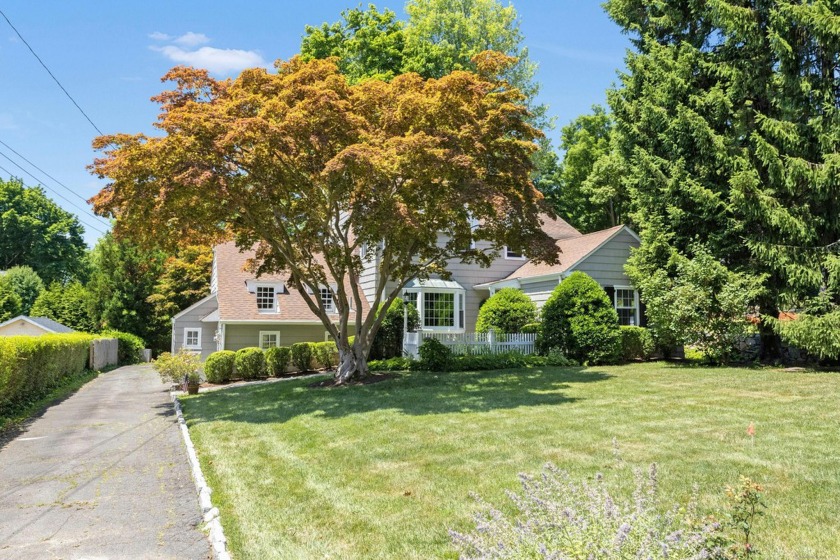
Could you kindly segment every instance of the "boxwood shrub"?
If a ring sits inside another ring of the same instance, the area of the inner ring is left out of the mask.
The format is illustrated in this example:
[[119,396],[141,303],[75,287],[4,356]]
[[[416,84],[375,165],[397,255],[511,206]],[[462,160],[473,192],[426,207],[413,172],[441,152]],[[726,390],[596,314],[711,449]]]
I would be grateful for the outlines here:
[[312,366],[312,343],[304,342],[291,345],[291,359],[292,363],[297,370],[301,372],[309,371]]
[[649,360],[653,355],[655,351],[655,343],[651,332],[646,328],[635,326],[623,326],[620,328],[622,347],[622,355],[624,360]]
[[515,288],[503,288],[490,297],[479,309],[475,331],[483,333],[492,329],[500,333],[518,333],[522,332],[523,327],[534,322],[537,317],[537,308],[535,304],[526,294]]
[[233,378],[235,363],[235,352],[224,350],[215,352],[209,355],[204,364],[204,371],[208,382],[213,383],[227,383]]
[[266,376],[266,361],[264,353],[262,349],[253,347],[238,350],[235,355],[235,365],[237,373],[245,380],[251,380]]
[[285,374],[291,361],[291,352],[290,347],[282,346],[280,347],[273,347],[266,350],[265,353],[268,374],[275,377],[279,377]]
[[336,343],[331,341],[316,343],[313,344],[313,353],[315,360],[319,366],[329,370],[334,369],[338,364],[339,355]]

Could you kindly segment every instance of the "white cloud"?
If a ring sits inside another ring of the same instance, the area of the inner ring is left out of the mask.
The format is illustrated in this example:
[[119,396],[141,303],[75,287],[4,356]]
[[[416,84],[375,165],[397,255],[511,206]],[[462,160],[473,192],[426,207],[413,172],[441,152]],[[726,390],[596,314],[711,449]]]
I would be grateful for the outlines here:
[[201,33],[195,33],[190,31],[179,37],[174,39],[174,42],[185,47],[193,47],[204,44],[209,43],[210,39],[205,35]]
[[195,50],[187,50],[175,45],[167,45],[162,47],[154,46],[149,48],[161,53],[172,61],[177,63],[206,69],[215,74],[228,75],[248,68],[268,66],[266,62],[258,52],[236,49],[220,49],[206,46]]
[[151,39],[158,41],[168,41],[173,38],[169,35],[159,32],[156,31],[148,35]]

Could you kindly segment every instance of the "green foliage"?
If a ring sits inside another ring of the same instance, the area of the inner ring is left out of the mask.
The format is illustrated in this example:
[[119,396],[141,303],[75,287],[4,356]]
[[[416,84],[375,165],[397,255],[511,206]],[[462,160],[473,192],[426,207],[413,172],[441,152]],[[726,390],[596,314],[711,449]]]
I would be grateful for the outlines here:
[[808,302],[827,289],[832,305],[819,314],[840,308],[840,294],[831,283],[838,256],[824,247],[840,239],[838,212],[840,155],[840,105],[837,86],[839,47],[837,23],[840,11],[837,3],[825,0],[745,3],[735,0],[678,3],[649,0],[610,0],[605,4],[609,15],[633,38],[636,48],[626,58],[627,70],[621,74],[619,87],[607,93],[614,118],[613,141],[623,169],[622,182],[632,201],[632,219],[642,234],[653,233],[681,255],[692,258],[698,245],[729,271],[759,280],[765,289],[752,291],[765,337],[771,335],[772,319],[782,312],[811,306]]
[[7,320],[21,315],[22,306],[22,302],[20,298],[16,293],[0,284],[0,322],[3,322]]
[[426,337],[423,341],[418,350],[420,358],[421,367],[429,371],[447,371],[453,358],[452,352],[446,345],[434,338]]
[[634,326],[620,326],[621,342],[623,359],[627,361],[634,360],[649,360],[653,355],[656,349],[655,343],[651,332],[646,328]]
[[[736,560],[758,554],[747,538],[746,545],[737,541],[737,532],[717,522],[714,515],[700,515],[696,493],[692,494],[687,503],[670,506],[664,503],[660,491],[656,464],[651,465],[646,476],[623,466],[619,472],[622,476],[635,478],[635,490],[631,497],[610,491],[601,473],[591,480],[575,482],[569,474],[548,463],[540,477],[521,475],[522,494],[509,494],[518,512],[514,519],[480,500],[483,511],[476,517],[477,529],[467,535],[452,531],[453,542],[463,558],[528,559],[549,558],[580,558],[595,557],[589,551],[598,550],[597,557],[606,559],[645,558]],[[732,510],[736,513],[743,509],[740,503]]]
[[325,341],[327,342],[313,343],[312,347],[314,359],[320,366],[328,370],[331,370],[335,368],[338,362],[339,356],[336,343],[331,341]]
[[[213,383],[228,383],[233,377],[235,362],[235,352],[223,350],[214,352],[207,357],[204,364],[204,371],[208,382]],[[267,362],[269,357],[266,351],[266,356]]]
[[389,80],[402,72],[404,40],[403,33],[403,22],[399,21],[393,11],[386,9],[380,13],[372,3],[366,11],[360,7],[346,10],[341,13],[342,21],[331,24],[323,23],[320,27],[306,26],[300,52],[304,60],[338,57],[340,70],[352,84],[367,79],[378,79]]
[[532,322],[522,326],[519,332],[526,334],[532,334],[537,333],[537,334],[541,332],[541,323],[537,322]]
[[146,298],[146,302],[151,304],[155,323],[162,325],[171,325],[171,320],[174,315],[194,304],[209,294],[209,288],[213,254],[211,248],[203,246],[191,246],[180,248],[177,255],[167,258],[163,263],[150,295]]
[[581,116],[562,129],[560,147],[564,154],[563,159],[556,173],[556,190],[548,193],[557,213],[584,233],[605,229],[626,222],[629,201],[622,182],[623,162],[614,149],[612,142],[613,119],[602,106],[594,106],[591,114]]
[[777,332],[787,341],[794,346],[822,359],[830,359],[835,360],[840,358],[840,310],[835,310],[822,315],[800,314],[792,321],[773,321],[773,325]]
[[291,362],[298,371],[303,372],[311,370],[312,364],[313,352],[312,343],[304,342],[291,345]]
[[265,351],[266,363],[269,375],[275,377],[280,377],[286,373],[291,361],[291,349],[288,347],[282,346],[280,347],[271,347]]
[[515,288],[504,288],[498,291],[483,304],[479,310],[476,327],[476,332],[485,333],[492,329],[499,333],[521,333],[524,326],[533,323],[537,318],[537,308],[533,301],[521,291]]
[[56,282],[40,294],[32,307],[31,316],[36,317],[47,317],[79,332],[94,332],[98,330],[90,314],[90,299],[88,291],[80,282],[75,281],[64,285]]
[[0,291],[8,291],[17,294],[21,301],[21,309],[20,314],[32,316],[31,311],[33,305],[38,297],[44,290],[44,285],[41,279],[31,267],[27,266],[15,266],[6,271],[0,277]]
[[266,376],[267,372],[266,365],[266,358],[262,349],[255,347],[239,349],[235,354],[235,365],[237,373],[245,380],[251,380]]
[[583,272],[576,271],[563,280],[554,290],[542,310],[541,348],[545,351],[558,349],[565,355],[577,361],[593,364],[613,363],[618,360],[621,349],[621,338],[616,312],[606,293],[597,282]]
[[21,181],[14,179],[7,181],[0,180],[0,270],[6,270],[16,266],[30,266],[46,284],[56,281],[63,282],[85,274],[84,257],[86,248],[83,238],[84,230],[76,216],[62,209],[45,195],[40,187],[26,188]]
[[143,338],[153,350],[160,351],[170,347],[171,323],[156,316],[153,307],[147,303],[147,298],[153,293],[162,269],[164,257],[160,252],[146,250],[126,240],[116,240],[110,233],[100,239],[91,254],[92,273],[87,288],[90,294],[91,314],[99,329],[128,332]]
[[175,355],[167,352],[161,354],[152,364],[154,368],[160,375],[163,381],[175,384],[180,384],[187,380],[195,380],[199,374],[201,367],[200,356],[182,348]]
[[412,369],[416,369],[417,362],[408,357],[394,357],[389,359],[379,360],[372,360],[368,362],[369,371],[374,372],[380,371],[384,372],[399,371],[408,371]]
[[381,325],[374,338],[370,352],[370,358],[376,360],[402,356],[402,350],[404,319],[404,309],[407,316],[408,328],[410,332],[417,328],[419,321],[419,315],[416,308],[413,304],[404,304],[402,299],[396,298],[388,309]]
[[734,558],[747,558],[759,555],[752,542],[755,521],[766,513],[766,505],[763,500],[764,488],[747,477],[741,476],[738,487],[727,487],[726,491],[729,503],[728,520],[728,525],[738,537],[732,540],[734,541],[729,548]]
[[118,357],[119,365],[126,365],[140,362],[142,352],[146,347],[143,339],[133,334],[114,330],[108,330],[101,333],[102,337],[116,338],[118,341]]
[[[470,355],[450,355],[445,362],[445,370],[450,372],[473,371],[485,371],[507,369],[538,367],[569,367],[578,366],[577,362],[566,357],[556,349],[544,356],[538,355],[527,355],[517,352]],[[444,371],[439,369],[432,369],[425,360],[415,361],[408,357],[397,357],[386,360],[377,360],[369,362],[369,371],[415,371],[419,370],[438,371]]]
[[83,334],[74,333],[72,334],[52,334],[35,337],[25,336],[0,337],[0,417],[7,417],[13,411],[45,395],[53,388],[58,386],[68,378],[82,373],[88,366],[90,344],[95,336]]
[[764,277],[731,271],[702,248],[696,246],[694,258],[685,257],[666,244],[659,244],[647,234],[642,249],[633,253],[626,267],[627,274],[638,288],[647,307],[648,324],[658,339],[670,343],[696,346],[710,361],[718,363],[726,362],[731,356],[739,339],[746,335],[751,326],[747,314],[753,310],[752,304],[762,296]]

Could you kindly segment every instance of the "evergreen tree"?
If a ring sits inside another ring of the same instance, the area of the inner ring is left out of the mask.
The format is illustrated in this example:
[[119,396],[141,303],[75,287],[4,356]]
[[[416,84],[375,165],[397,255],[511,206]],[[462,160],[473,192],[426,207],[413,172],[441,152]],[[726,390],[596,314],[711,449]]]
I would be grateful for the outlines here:
[[66,285],[54,283],[39,295],[31,309],[31,315],[37,317],[46,317],[54,320],[77,331],[92,333],[97,331],[97,327],[90,314],[90,296],[86,288],[80,282],[72,282]]
[[767,343],[778,311],[807,306],[822,290],[831,310],[840,302],[828,279],[834,262],[830,252],[816,249],[840,240],[840,4],[831,0],[761,2],[753,0],[611,0],[606,3],[608,14],[632,36],[636,51],[628,53],[620,87],[607,94],[615,120],[615,143],[625,171],[623,185],[630,193],[634,223],[643,231],[654,228],[680,254],[692,259],[702,249],[731,271],[763,278],[763,295],[754,301],[764,318],[761,325]]
[[8,290],[14,293],[19,297],[21,302],[20,313],[24,315],[30,315],[30,311],[35,301],[44,289],[44,283],[35,271],[30,266],[16,266],[11,268],[0,276],[0,283]]

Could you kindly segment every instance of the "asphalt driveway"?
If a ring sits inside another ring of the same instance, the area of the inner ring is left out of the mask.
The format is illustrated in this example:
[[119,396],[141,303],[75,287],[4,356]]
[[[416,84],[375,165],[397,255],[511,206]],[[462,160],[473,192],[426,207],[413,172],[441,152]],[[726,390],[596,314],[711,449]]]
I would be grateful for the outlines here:
[[124,367],[102,375],[33,422],[23,433],[0,449],[0,559],[203,559],[209,558],[209,543],[199,528],[202,516],[168,391],[149,365]]

